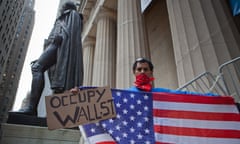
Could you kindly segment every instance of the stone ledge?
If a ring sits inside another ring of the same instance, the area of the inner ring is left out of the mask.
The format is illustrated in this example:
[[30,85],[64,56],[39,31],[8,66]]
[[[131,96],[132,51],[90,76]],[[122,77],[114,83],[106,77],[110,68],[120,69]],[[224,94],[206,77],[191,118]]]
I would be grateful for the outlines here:
[[37,144],[44,143],[49,144],[47,143],[56,144],[79,144],[79,142],[81,135],[79,130],[67,129],[51,130],[51,131],[46,127],[33,126],[25,125],[12,124],[2,123],[1,126],[2,132],[1,139],[1,143],[4,144],[34,144],[32,143]]
[[8,118],[7,123],[11,124],[15,124],[30,125],[34,126],[47,127],[47,123],[46,118],[37,117],[37,116],[26,115],[20,114],[16,112],[9,112],[8,114]]

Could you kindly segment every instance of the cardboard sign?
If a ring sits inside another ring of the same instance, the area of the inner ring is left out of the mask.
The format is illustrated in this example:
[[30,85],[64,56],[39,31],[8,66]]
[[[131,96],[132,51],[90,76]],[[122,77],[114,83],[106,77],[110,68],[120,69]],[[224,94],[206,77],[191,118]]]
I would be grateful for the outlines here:
[[116,113],[114,104],[111,91],[110,88],[106,87],[100,87],[98,88],[88,89],[79,91],[79,93],[75,94],[68,92],[60,94],[55,94],[50,96],[46,96],[45,101],[46,101],[47,119],[48,129],[53,130],[53,129],[64,128],[69,128],[77,126],[83,124],[96,122],[102,120],[111,118],[116,117]]

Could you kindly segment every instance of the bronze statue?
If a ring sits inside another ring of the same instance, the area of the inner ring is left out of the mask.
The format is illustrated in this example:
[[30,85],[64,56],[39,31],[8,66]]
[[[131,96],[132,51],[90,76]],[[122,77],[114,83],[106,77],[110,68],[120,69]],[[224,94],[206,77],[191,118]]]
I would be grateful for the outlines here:
[[63,6],[60,12],[60,16],[56,20],[54,26],[48,38],[44,43],[44,51],[40,57],[36,60],[31,63],[32,73],[33,78],[32,81],[31,91],[30,95],[29,100],[25,108],[20,109],[19,113],[30,115],[37,115],[37,106],[39,102],[44,86],[44,71],[48,70],[51,87],[54,93],[61,93],[74,87],[82,85],[83,79],[83,68],[82,45],[81,40],[82,22],[83,16],[76,11],[76,5],[72,2],[66,2]]

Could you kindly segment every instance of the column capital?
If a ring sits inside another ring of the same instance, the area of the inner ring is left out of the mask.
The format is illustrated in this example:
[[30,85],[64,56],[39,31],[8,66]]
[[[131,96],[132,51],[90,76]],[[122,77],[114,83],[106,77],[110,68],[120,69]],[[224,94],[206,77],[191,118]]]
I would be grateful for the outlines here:
[[95,22],[96,22],[101,19],[103,18],[107,18],[105,17],[112,19],[110,20],[116,21],[117,17],[117,12],[113,9],[106,7],[102,6],[104,7],[101,7],[99,12],[95,20]]

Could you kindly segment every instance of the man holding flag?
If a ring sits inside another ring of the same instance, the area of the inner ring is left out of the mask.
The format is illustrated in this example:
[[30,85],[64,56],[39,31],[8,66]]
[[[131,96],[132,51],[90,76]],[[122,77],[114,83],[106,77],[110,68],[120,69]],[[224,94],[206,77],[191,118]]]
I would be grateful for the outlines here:
[[190,144],[214,144],[218,143],[223,144],[240,144],[240,116],[232,98],[231,97],[209,96],[188,92],[184,92],[160,88],[152,88],[153,75],[153,66],[151,62],[143,58],[141,58],[136,60],[133,66],[133,72],[136,78],[134,86],[127,90],[112,89],[112,93],[117,113],[117,117],[112,119],[100,121],[94,124],[87,124],[83,126],[88,142],[92,144],[160,144],[165,143]]

